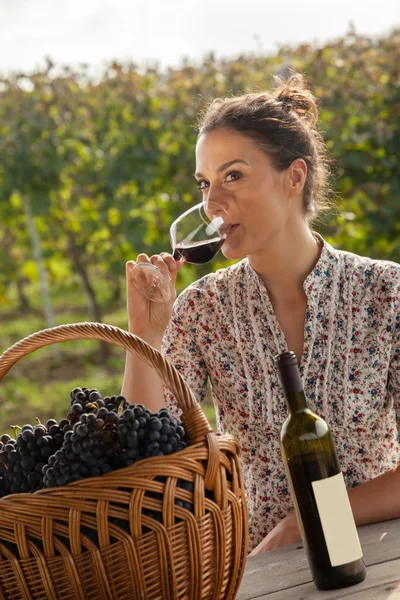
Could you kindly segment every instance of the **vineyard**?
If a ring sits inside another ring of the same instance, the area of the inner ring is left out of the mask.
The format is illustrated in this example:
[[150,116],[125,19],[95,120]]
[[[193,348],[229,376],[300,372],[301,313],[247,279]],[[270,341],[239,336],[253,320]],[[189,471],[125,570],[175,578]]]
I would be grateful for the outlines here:
[[[126,328],[124,285],[125,262],[140,252],[153,253],[169,249],[168,225],[200,196],[193,179],[196,114],[210,97],[272,87],[275,74],[285,78],[292,70],[304,72],[320,100],[321,128],[334,162],[332,208],[314,227],[338,248],[400,262],[400,172],[397,164],[400,145],[400,30],[372,40],[350,31],[344,38],[325,46],[282,47],[274,56],[242,56],[233,61],[221,61],[210,55],[200,64],[162,71],[130,64],[112,64],[94,80],[84,65],[79,71],[56,66],[49,59],[43,72],[16,74],[0,79],[0,327],[2,351],[22,337],[47,326],[49,314],[55,324],[82,321],[103,321]],[[18,364],[0,387],[3,429],[17,419],[23,403],[28,418],[40,415],[61,417],[57,399],[83,380],[89,388],[91,377],[106,392],[120,388],[125,354],[117,349],[87,342],[66,344],[52,352],[46,349]],[[200,267],[184,266],[178,284],[181,289],[211,268],[207,265]],[[221,254],[211,267],[224,266]]]

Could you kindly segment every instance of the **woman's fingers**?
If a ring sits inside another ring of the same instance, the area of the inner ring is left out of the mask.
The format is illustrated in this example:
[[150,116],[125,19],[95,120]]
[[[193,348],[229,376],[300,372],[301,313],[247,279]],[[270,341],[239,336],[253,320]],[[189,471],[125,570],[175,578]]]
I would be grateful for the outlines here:
[[136,262],[145,262],[150,263],[151,261],[147,254],[143,253],[140,253],[137,257]]
[[164,273],[168,275],[170,275],[170,271],[169,264],[165,261],[161,255],[152,255],[150,259],[151,263],[159,269]]
[[168,265],[171,272],[175,272],[174,271],[178,272],[185,262],[184,259],[176,260],[175,260],[171,254],[164,252],[160,253],[160,255]]
[[178,269],[177,268],[177,263],[171,254],[165,252],[161,252],[163,253],[160,253],[160,256],[167,265],[170,271],[173,272]]
[[[126,264],[126,276],[132,275],[132,272],[136,262],[132,260],[128,260]],[[130,278],[128,278],[128,281],[130,281]]]
[[174,284],[176,280],[177,274],[183,263],[182,261],[176,261],[170,253],[163,252],[158,255],[153,255],[150,260],[155,266],[161,270],[171,278]]
[[[175,285],[177,274],[184,263],[183,259],[176,262],[172,255],[166,252],[163,252],[150,257],[144,253],[138,254],[136,261],[131,260],[126,263],[126,270],[127,276],[132,275],[133,269],[137,264],[141,263],[150,264],[159,269],[164,274],[168,276]],[[147,276],[145,271],[139,271],[135,276],[137,281]]]

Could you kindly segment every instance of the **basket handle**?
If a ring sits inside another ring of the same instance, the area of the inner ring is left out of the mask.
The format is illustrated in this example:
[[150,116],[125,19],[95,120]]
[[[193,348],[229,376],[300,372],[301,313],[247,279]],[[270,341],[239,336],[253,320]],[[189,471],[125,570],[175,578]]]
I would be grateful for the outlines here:
[[124,348],[137,356],[154,369],[168,388],[174,395],[182,412],[182,420],[185,426],[188,440],[190,444],[203,440],[208,433],[212,432],[210,424],[191,390],[177,370],[156,350],[137,336],[117,327],[101,323],[86,322],[73,324],[62,325],[40,331],[26,337],[9,348],[0,357],[0,382],[10,369],[23,357],[43,347],[61,342],[81,339],[102,340]]

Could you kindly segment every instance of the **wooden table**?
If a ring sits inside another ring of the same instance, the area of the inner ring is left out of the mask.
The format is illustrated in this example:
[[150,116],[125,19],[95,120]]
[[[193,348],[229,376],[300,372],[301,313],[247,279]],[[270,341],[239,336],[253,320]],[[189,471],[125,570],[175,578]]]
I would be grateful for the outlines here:
[[244,575],[236,600],[341,600],[347,598],[362,600],[400,600],[400,519],[360,527],[358,530],[367,569],[366,579],[361,583],[351,587],[330,591],[319,591],[312,582],[305,553],[302,544],[292,545],[248,558]]

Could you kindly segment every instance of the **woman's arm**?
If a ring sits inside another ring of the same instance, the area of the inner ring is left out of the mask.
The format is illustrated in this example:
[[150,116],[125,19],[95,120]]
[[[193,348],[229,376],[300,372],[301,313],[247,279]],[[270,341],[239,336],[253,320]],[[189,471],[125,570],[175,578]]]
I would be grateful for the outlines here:
[[[127,304],[129,327],[129,332],[135,334],[157,350],[161,350],[162,339],[171,317],[174,299],[164,303],[154,303],[150,301],[135,287],[132,276],[135,261],[129,261],[126,266]],[[134,354],[127,351],[124,378],[122,388],[122,394],[131,404],[143,404],[153,412],[157,412],[161,407],[165,406],[165,402],[162,382],[153,368],[149,366]],[[171,282],[175,284],[177,274],[181,265],[174,260],[172,256],[165,253],[161,255],[155,255],[150,258],[145,253],[138,256],[138,262],[151,263],[171,278]]]
[[400,516],[400,464],[397,467],[388,471],[383,474],[353,488],[348,493],[356,525],[360,526],[376,522],[399,518]]
[[[203,296],[192,286],[180,294],[174,304],[153,304],[143,298],[133,285],[131,274],[133,263],[127,263],[127,298],[129,321],[129,331],[137,335],[163,354],[176,368],[194,393],[199,402],[203,400],[207,390],[208,371],[204,359],[196,341],[196,318],[207,310],[202,300]],[[181,412],[174,397],[166,388],[154,369],[132,354],[127,352],[122,394],[133,404],[143,404],[153,412],[157,412],[161,408],[166,406],[178,416]],[[168,262],[170,277],[174,283],[180,264],[174,269],[175,261],[169,256],[163,255],[164,263]],[[161,261],[155,262],[160,267],[165,268]]]
[[[122,388],[122,395],[132,404],[144,404],[151,412],[156,412],[166,405],[164,394],[163,383],[154,369],[136,356],[127,351],[126,358],[124,378]],[[147,343],[157,350],[161,352],[161,337],[156,336],[141,336]],[[130,332],[135,334],[135,331]]]

